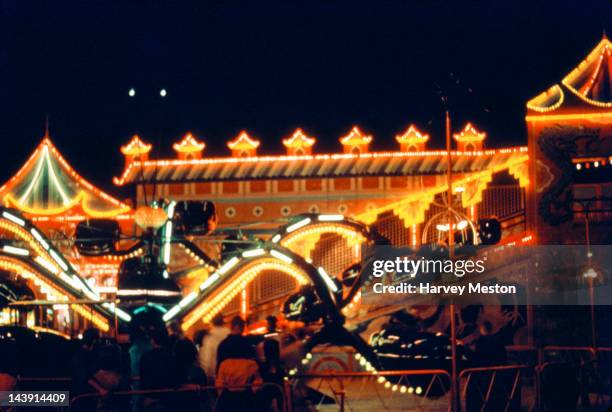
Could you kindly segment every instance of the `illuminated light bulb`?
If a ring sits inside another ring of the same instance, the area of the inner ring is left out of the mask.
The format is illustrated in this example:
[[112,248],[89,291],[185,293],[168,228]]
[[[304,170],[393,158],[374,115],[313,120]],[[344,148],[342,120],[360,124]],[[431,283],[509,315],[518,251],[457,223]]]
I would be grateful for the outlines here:
[[261,255],[265,254],[265,250],[261,248],[256,248],[258,249],[247,250],[249,251],[244,251],[242,254],[242,256],[246,258],[251,257],[261,256]]
[[367,361],[366,359],[362,357],[359,361],[359,362],[361,366],[365,366],[365,365]]
[[305,218],[296,223],[293,224],[287,227],[286,232],[289,233],[290,233],[298,229],[307,225],[311,222],[311,219],[309,218]]
[[585,278],[589,278],[593,279],[597,278],[597,273],[593,268],[589,268],[583,273],[583,277]]
[[391,383],[388,381],[386,381],[384,385],[385,389],[386,387],[387,389],[391,387]]
[[400,393],[406,393],[407,389],[406,386],[402,385],[401,387],[400,385]]
[[308,359],[304,358],[304,360],[303,358],[301,362],[304,366],[305,365],[308,363]]
[[449,225],[447,224],[437,224],[436,227],[437,230],[440,231],[449,231]]
[[361,355],[360,353],[356,353],[354,356],[354,357],[356,360],[360,360],[361,356]]
[[398,390],[398,385],[393,385],[391,389],[393,390],[391,391],[395,391],[394,392]]
[[596,168],[599,167],[599,161],[595,161],[594,163],[594,167]]
[[2,216],[7,219],[21,226],[25,226],[25,221],[22,219],[7,212],[2,212]]
[[422,391],[422,387],[418,386],[417,386],[415,390],[415,392],[418,396],[419,395],[421,394],[423,390]]
[[167,96],[167,92],[165,88],[162,88],[160,91],[160,95],[161,97],[165,97]]
[[22,256],[28,256],[30,252],[26,249],[15,247],[8,245],[4,245],[3,247],[3,251],[4,251],[11,254]]
[[322,267],[319,267],[317,271],[329,289],[330,289],[334,292],[338,292],[338,288],[331,278],[327,273]]
[[132,88],[128,91],[128,95],[131,97],[134,97],[136,94],[136,92],[134,88]]
[[579,163],[576,164],[576,169],[579,170],[583,169],[582,168],[582,165]]
[[458,222],[456,227],[457,227],[458,230],[462,230],[466,228],[468,226],[468,222],[465,220],[461,220],[463,221]]
[[377,382],[381,384],[385,382],[385,378],[383,376],[379,376],[377,380]]
[[279,259],[288,264],[291,264],[293,261],[293,259],[286,255],[275,250],[270,250],[270,254],[275,257]]
[[319,221],[324,221],[328,222],[333,221],[340,221],[344,219],[344,216],[340,214],[336,215],[319,215],[318,218]]
[[312,360],[312,355],[311,353],[307,353],[306,356],[306,358],[310,360],[311,358]]
[[414,392],[414,388],[412,387],[408,387],[408,390],[407,390],[409,394],[415,393]]

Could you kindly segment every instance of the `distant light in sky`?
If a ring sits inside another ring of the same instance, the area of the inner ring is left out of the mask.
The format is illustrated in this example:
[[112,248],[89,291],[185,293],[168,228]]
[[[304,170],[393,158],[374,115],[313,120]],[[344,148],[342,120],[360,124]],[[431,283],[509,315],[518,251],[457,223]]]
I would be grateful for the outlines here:
[[160,91],[160,95],[161,97],[165,97],[167,94],[167,93],[166,89],[161,89]]
[[131,88],[128,93],[128,94],[130,97],[134,97],[136,93],[135,89],[133,88]]

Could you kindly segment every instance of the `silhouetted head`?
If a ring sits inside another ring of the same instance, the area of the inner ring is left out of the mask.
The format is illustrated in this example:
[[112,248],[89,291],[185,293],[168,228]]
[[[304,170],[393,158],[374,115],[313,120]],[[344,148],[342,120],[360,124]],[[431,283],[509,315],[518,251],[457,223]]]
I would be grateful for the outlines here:
[[88,348],[93,348],[94,345],[99,341],[100,337],[100,333],[98,329],[94,328],[87,328],[83,333],[82,341],[82,345]]
[[277,324],[277,320],[276,316],[271,315],[266,318],[267,324],[267,328],[269,332],[273,332],[276,331]]
[[232,318],[231,325],[231,333],[235,335],[240,335],[244,332],[245,326],[245,321],[239,316],[235,316]]
[[222,314],[216,314],[212,320],[212,324],[215,326],[220,327],[224,325],[224,318]]

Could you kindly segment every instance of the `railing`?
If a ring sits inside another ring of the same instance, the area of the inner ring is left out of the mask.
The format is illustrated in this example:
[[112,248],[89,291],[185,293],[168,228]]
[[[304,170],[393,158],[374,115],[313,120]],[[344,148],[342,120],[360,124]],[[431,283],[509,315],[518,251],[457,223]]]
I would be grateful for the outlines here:
[[[507,365],[490,367],[470,368],[462,370],[459,376],[461,399],[461,404],[464,411],[520,411],[525,406],[522,402],[522,380],[533,375],[533,368],[527,365]],[[536,396],[528,402],[527,409],[530,411],[535,409]]]
[[381,371],[374,374],[367,372],[329,372],[297,375],[292,379],[292,394],[300,394],[300,385],[306,385],[310,388],[330,396],[320,398],[318,404],[312,406],[321,407],[324,401],[331,398],[338,407],[339,411],[344,412],[347,408],[352,411],[393,410],[450,411],[450,397],[448,393],[450,388],[450,376],[448,371],[440,369],[416,370]]
[[[568,347],[550,346],[537,349],[529,346],[510,346],[508,353],[527,362],[516,365],[491,366],[461,370],[459,377],[459,398],[462,411],[513,411],[517,410],[543,412],[566,410],[568,406],[587,411],[589,407],[612,406],[612,348]],[[296,375],[284,387],[272,384],[263,384],[258,387],[272,386],[282,406],[281,412],[289,412],[301,402],[311,402],[310,406],[321,407],[327,402],[332,402],[340,411],[403,410],[446,412],[451,411],[450,386],[450,375],[445,369],[408,370],[369,372],[326,372]],[[184,389],[166,389],[155,391],[124,391],[111,393],[105,396],[97,393],[81,395],[72,399],[72,403],[87,399],[137,399],[146,395],[156,395],[205,397],[216,402],[209,404],[208,410],[217,410],[217,392],[220,388],[212,386],[194,386]],[[69,386],[70,378],[62,377],[19,377],[20,388],[42,384]],[[321,393],[318,398],[311,395],[317,392]]]
[[[288,400],[286,391],[283,386],[272,383],[263,383],[259,384],[234,386],[220,386],[212,385],[208,386],[192,385],[187,385],[181,388],[165,389],[135,390],[116,391],[105,394],[97,393],[89,393],[78,395],[70,400],[70,409],[83,410],[90,410],[94,402],[98,407],[101,402],[113,405],[112,410],[132,410],[131,406],[137,404],[148,407],[157,404],[161,409],[153,409],[157,411],[185,410],[185,401],[190,401],[200,404],[206,404],[205,409],[214,412],[219,408],[224,391],[230,391],[227,393],[250,392],[253,396],[251,405],[243,405],[244,410],[254,409],[255,403],[261,403],[267,401],[260,396],[267,389],[272,389],[272,392],[267,392],[263,395],[268,397],[270,402],[274,399],[278,401],[277,408],[278,412],[291,412],[291,404]],[[201,410],[201,406],[196,406],[195,410]]]

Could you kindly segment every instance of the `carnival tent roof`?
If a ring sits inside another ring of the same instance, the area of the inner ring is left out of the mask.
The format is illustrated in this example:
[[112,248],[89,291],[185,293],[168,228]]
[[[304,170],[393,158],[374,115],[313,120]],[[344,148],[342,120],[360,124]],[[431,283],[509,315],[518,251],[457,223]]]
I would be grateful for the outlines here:
[[81,209],[87,217],[111,217],[131,211],[129,206],[103,192],[77,174],[74,170],[65,160],[53,144],[47,134],[27,161],[17,173],[0,188],[0,198],[5,206],[14,208],[32,215],[42,215],[79,214]]
[[605,109],[612,108],[612,44],[605,34],[602,39],[583,61],[561,80],[560,84],[555,84],[547,90],[527,102],[527,108],[533,112],[544,113],[558,111],[563,109],[584,106],[596,109]]

